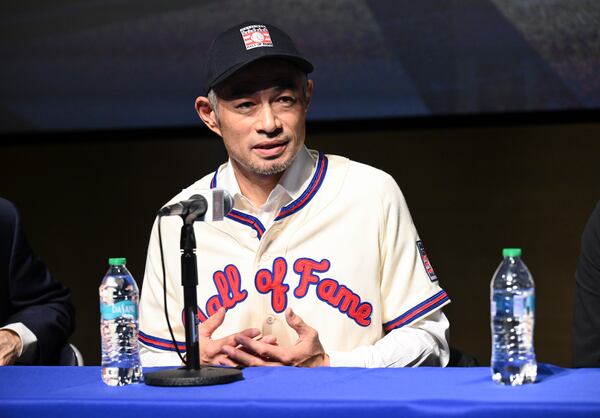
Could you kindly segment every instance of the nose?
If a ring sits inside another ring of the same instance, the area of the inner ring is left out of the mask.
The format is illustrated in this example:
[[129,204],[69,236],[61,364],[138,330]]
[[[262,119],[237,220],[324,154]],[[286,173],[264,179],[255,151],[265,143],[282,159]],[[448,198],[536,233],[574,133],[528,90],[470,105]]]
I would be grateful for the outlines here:
[[263,133],[270,135],[277,134],[282,127],[281,121],[278,117],[276,112],[275,112],[270,104],[263,105],[257,121],[257,131]]

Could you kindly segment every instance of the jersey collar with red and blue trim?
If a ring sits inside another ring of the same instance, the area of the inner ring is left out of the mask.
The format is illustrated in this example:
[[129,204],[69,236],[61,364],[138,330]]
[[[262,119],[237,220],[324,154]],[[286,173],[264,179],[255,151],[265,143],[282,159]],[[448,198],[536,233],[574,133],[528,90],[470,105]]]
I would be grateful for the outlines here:
[[[298,212],[308,204],[316,194],[323,183],[327,170],[328,164],[328,160],[324,153],[319,152],[317,162],[316,168],[308,185],[300,196],[281,208],[275,218],[274,222],[279,221]],[[255,230],[258,239],[261,239],[266,229],[259,219],[253,216],[234,209],[225,217],[247,226]],[[218,169],[214,174],[210,184],[211,189],[217,187],[217,181]]]

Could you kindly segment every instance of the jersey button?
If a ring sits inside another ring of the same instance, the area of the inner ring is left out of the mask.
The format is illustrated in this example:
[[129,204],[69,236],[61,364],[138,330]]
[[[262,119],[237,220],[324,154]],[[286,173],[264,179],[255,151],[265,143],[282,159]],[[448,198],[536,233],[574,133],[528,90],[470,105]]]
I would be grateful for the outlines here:
[[264,262],[269,261],[271,259],[271,255],[266,253],[261,256],[261,260]]
[[257,233],[256,231],[252,229],[253,230],[250,230],[249,234],[251,238],[255,238],[257,237]]
[[272,315],[268,315],[266,318],[266,323],[269,324],[273,324],[275,322],[276,318]]

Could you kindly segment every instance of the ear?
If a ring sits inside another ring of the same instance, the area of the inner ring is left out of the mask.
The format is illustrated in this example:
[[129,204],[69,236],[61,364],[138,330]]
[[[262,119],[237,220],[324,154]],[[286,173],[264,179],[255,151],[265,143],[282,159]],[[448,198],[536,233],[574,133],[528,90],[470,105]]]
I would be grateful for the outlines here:
[[308,111],[308,108],[311,102],[313,89],[314,84],[313,80],[309,79],[308,81],[307,79],[306,99],[305,106],[305,111]]
[[216,115],[214,111],[211,107],[208,98],[204,96],[201,96],[196,99],[195,104],[195,108],[200,118],[209,129],[216,133],[220,136],[222,136],[218,121]]

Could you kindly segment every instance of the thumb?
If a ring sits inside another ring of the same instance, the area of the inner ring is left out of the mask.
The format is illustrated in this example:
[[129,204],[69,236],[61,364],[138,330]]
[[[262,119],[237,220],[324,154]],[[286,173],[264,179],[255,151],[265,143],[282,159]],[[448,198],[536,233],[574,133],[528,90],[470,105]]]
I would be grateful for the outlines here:
[[291,308],[288,308],[285,313],[286,320],[290,327],[295,330],[299,337],[306,334],[312,328],[307,325],[299,315],[295,314]]
[[224,322],[225,316],[226,311],[224,307],[222,307],[205,321],[198,326],[198,333],[203,336],[210,337],[217,328]]

